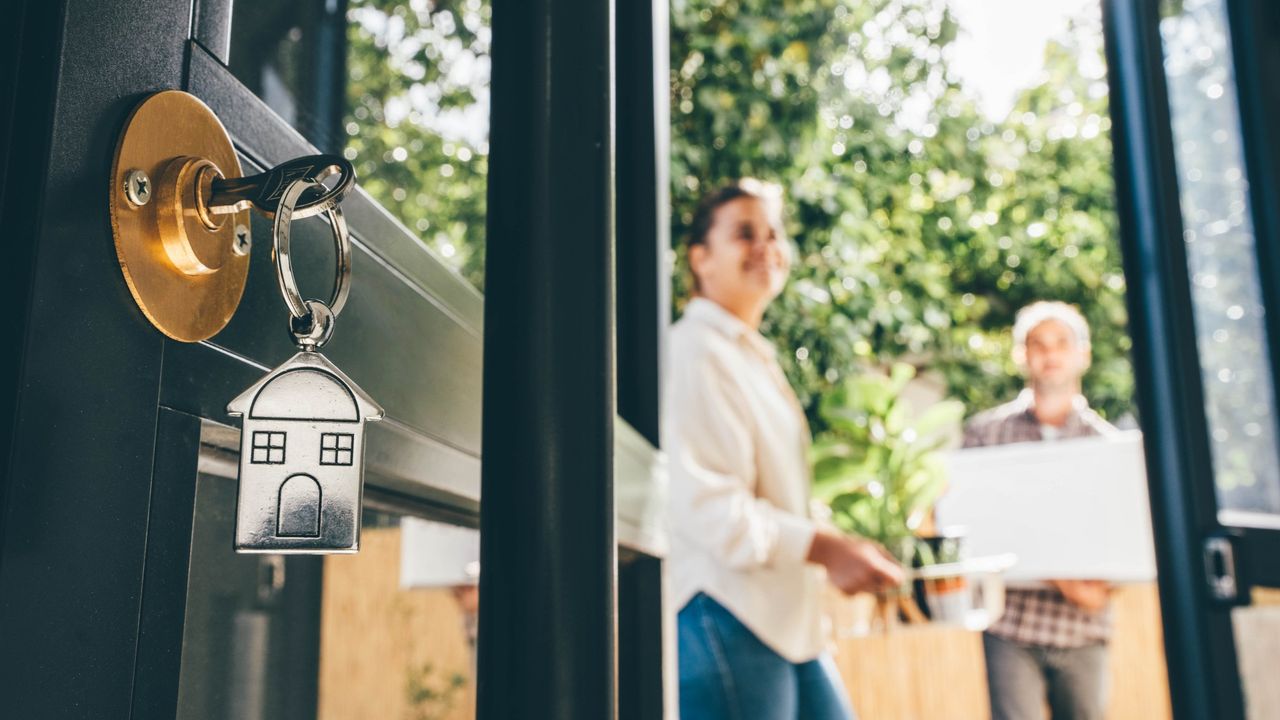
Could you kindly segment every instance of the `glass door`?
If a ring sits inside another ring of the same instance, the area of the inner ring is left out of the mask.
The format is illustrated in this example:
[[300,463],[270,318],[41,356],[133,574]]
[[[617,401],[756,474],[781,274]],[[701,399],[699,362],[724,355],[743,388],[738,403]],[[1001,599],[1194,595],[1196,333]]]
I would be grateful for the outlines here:
[[1154,429],[1148,451],[1175,717],[1184,718],[1265,718],[1280,715],[1280,690],[1269,679],[1280,656],[1280,593],[1280,564],[1273,559],[1280,540],[1280,454],[1275,373],[1278,303],[1273,249],[1275,228],[1268,193],[1276,167],[1259,122],[1274,91],[1255,82],[1257,69],[1263,65],[1257,33],[1274,38],[1275,10],[1262,4],[1216,0],[1107,3],[1108,43],[1113,66],[1118,186],[1122,205],[1123,244],[1135,321],[1135,361],[1143,419]]
[[1247,158],[1241,99],[1249,91],[1236,81],[1231,26],[1226,0],[1164,1],[1160,22],[1197,345],[1210,443],[1217,522],[1224,530],[1206,546],[1207,579],[1220,603],[1237,605],[1230,612],[1245,718],[1262,718],[1280,715],[1280,692],[1269,679],[1280,656],[1280,608],[1275,591],[1268,593],[1263,586],[1279,586],[1280,565],[1268,549],[1280,532],[1280,453],[1277,449],[1275,363],[1266,318],[1276,279],[1264,269],[1263,222],[1255,222],[1251,205],[1266,201],[1250,190],[1254,170],[1261,172],[1261,158]]
[[475,717],[475,644],[477,632],[479,530],[414,516],[424,508],[397,502],[375,490],[365,498],[360,553],[353,555],[243,555],[232,553],[236,495],[236,447],[224,447],[228,431],[205,421],[196,479],[176,718],[252,720],[271,717],[326,718],[394,717],[457,720]]

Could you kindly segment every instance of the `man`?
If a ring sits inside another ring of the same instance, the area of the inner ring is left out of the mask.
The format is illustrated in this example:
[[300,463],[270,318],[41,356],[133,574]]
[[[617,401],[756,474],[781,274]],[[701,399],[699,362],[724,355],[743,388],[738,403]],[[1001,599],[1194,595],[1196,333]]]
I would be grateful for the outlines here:
[[[1101,720],[1105,709],[1108,677],[1107,644],[1111,634],[1110,587],[1099,580],[1049,580],[1043,588],[1008,589],[1005,614],[983,636],[993,720],[1028,720],[1042,717],[1046,697],[1054,720]],[[1116,430],[1089,408],[1081,393],[1081,380],[1091,361],[1088,323],[1074,307],[1060,302],[1037,302],[1022,309],[1015,320],[1013,357],[1027,379],[1027,387],[1016,400],[975,416],[966,427],[963,446],[969,447],[1106,435]]]

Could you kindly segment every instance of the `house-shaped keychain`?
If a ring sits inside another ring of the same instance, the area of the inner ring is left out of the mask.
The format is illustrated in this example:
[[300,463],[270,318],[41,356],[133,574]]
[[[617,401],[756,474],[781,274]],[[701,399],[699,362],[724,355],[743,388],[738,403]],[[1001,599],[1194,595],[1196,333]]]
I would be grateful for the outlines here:
[[384,410],[334,365],[317,352],[303,350],[272,371],[234,399],[227,407],[228,414],[244,417],[241,438],[235,548],[237,552],[304,553],[352,553],[357,552],[362,501],[365,422],[381,420]]

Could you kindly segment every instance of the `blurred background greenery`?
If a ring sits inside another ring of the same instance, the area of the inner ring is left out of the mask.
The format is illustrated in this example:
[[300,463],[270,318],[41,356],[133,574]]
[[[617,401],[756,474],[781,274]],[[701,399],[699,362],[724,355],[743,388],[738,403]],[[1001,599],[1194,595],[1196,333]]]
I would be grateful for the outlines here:
[[483,289],[485,218],[488,146],[488,104],[491,9],[488,0],[350,0],[347,16],[348,68],[345,154],[355,165],[361,186],[477,288]]
[[[1102,32],[1079,21],[1047,47],[1042,82],[1023,91],[1004,122],[990,122],[948,66],[948,49],[960,28],[940,0],[676,1],[673,15],[673,238],[682,239],[700,193],[735,175],[758,176],[783,183],[789,198],[788,229],[798,252],[793,282],[767,315],[763,332],[778,343],[785,366],[817,431],[824,426],[817,401],[844,377],[901,360],[942,378],[946,394],[963,402],[970,414],[1011,399],[1021,385],[1010,357],[1010,327],[1018,307],[1038,299],[1059,299],[1079,305],[1093,326],[1095,360],[1084,390],[1099,411],[1113,420],[1133,411],[1123,279],[1118,248],[1105,77],[1081,69],[1101,66],[1101,44],[1079,41]],[[686,275],[678,274],[676,296],[684,297]]]
[[[1106,90],[1098,19],[1083,16],[1047,45],[1040,79],[1021,92],[1011,112],[999,122],[986,117],[948,62],[960,28],[944,0],[671,0],[671,149],[674,312],[677,316],[689,289],[680,245],[700,195],[744,174],[778,182],[787,190],[787,229],[797,251],[793,281],[767,314],[762,332],[779,346],[781,359],[817,433],[828,427],[818,402],[849,377],[906,362],[972,413],[1011,399],[1022,385],[1010,358],[1010,330],[1016,309],[1036,299],[1058,299],[1079,305],[1094,329],[1094,363],[1084,391],[1099,412],[1113,421],[1135,413],[1112,177]],[[489,30],[488,0],[351,0],[348,16],[349,70],[346,154],[356,163],[364,187],[474,285],[483,288]]]

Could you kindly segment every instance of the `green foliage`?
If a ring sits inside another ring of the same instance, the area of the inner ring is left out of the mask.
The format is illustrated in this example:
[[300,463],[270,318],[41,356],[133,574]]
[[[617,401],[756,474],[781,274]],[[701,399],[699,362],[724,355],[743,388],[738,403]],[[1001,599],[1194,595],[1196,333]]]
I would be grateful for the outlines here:
[[468,126],[487,125],[488,62],[490,43],[490,4],[479,0],[439,0],[405,3],[400,0],[351,0],[348,15],[348,113],[343,122],[349,138],[345,155],[354,162],[362,187],[474,285],[482,288],[488,143],[486,134]]
[[945,487],[946,475],[937,454],[964,416],[964,405],[952,400],[935,404],[913,419],[912,410],[902,399],[900,394],[916,373],[911,364],[895,363],[888,376],[866,373],[848,379],[823,396],[818,409],[827,429],[815,439],[812,454],[815,495],[831,507],[834,521],[843,530],[873,539],[894,550],[906,559],[915,530]]
[[408,669],[406,681],[406,693],[409,709],[409,720],[433,720],[447,716],[457,699],[458,695],[469,681],[466,676],[456,672],[442,677],[431,662]]
[[[989,122],[947,66],[947,51],[960,30],[942,0],[674,0],[671,25],[672,237],[679,248],[700,195],[731,179],[748,174],[779,182],[786,189],[794,257],[793,282],[767,313],[762,331],[777,343],[785,370],[818,433],[826,427],[819,400],[854,376],[901,360],[942,379],[970,414],[1012,398],[1021,383],[1010,357],[1010,330],[1016,309],[1036,299],[1059,299],[1079,305],[1094,330],[1094,360],[1084,391],[1101,414],[1113,420],[1133,412],[1131,372],[1115,214],[1100,29],[1093,20],[1074,27],[1047,48],[1043,80],[1024,92],[1004,122]],[[487,142],[473,121],[476,108],[488,107],[489,0],[350,0],[348,154],[356,164],[362,186],[478,288],[483,278]],[[689,296],[683,257],[679,252],[674,298]]]
[[[740,175],[779,181],[788,192],[788,228],[795,250],[793,281],[767,313],[762,331],[778,344],[783,366],[818,432],[827,426],[819,401],[850,377],[899,360],[939,374],[970,414],[1010,399],[1021,385],[1010,357],[1010,331],[1017,308],[1039,298],[1078,303],[1094,329],[1095,360],[1085,392],[1104,415],[1115,418],[1131,411],[1132,387],[1111,174],[1105,83],[1091,68],[1101,68],[1101,45],[1077,40],[1102,37],[1096,25],[1074,29],[1047,50],[1044,82],[1024,92],[1006,122],[990,123],[946,67],[946,48],[959,31],[942,0],[687,0],[673,5],[671,74],[672,100],[673,239],[680,248],[700,195]],[[680,272],[674,282],[675,298],[688,297],[688,277],[679,252]]]

